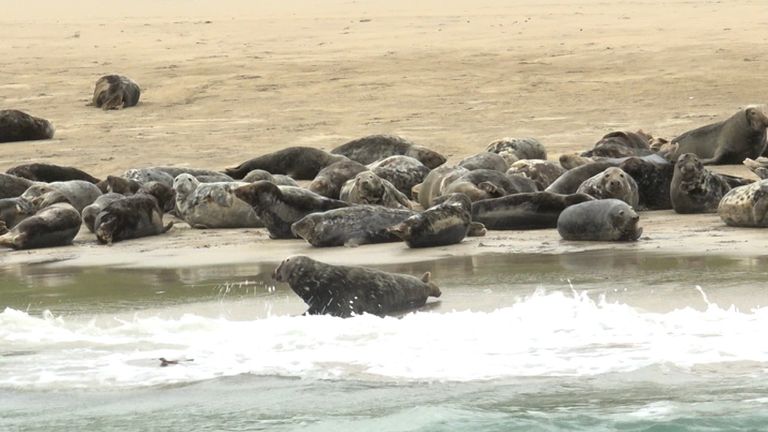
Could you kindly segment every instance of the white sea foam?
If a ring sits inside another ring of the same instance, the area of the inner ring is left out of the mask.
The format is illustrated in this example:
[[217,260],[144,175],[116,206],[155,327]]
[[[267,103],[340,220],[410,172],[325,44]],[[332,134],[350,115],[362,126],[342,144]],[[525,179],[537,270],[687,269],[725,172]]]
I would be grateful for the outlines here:
[[[50,316],[36,317],[10,308],[0,314],[0,387],[44,388],[135,387],[195,381],[241,374],[372,380],[453,380],[460,381],[533,376],[581,376],[627,372],[659,364],[684,368],[726,362],[768,362],[768,339],[760,337],[768,324],[768,307],[745,312],[709,305],[708,310],[681,309],[666,313],[649,313],[624,305],[592,300],[582,293],[538,292],[510,306],[490,312],[413,313],[400,319],[369,316],[342,319],[325,316],[277,317],[251,321],[236,321],[203,317],[189,314],[173,320],[142,316],[108,325]],[[160,368],[158,357],[195,359],[173,367]]]

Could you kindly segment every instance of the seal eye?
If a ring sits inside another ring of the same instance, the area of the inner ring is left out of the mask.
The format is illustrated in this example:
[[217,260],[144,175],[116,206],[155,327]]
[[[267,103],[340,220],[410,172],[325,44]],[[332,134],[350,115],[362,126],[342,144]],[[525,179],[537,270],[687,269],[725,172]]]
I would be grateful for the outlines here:
[[624,210],[620,210],[618,213],[619,216],[623,216],[624,214]]

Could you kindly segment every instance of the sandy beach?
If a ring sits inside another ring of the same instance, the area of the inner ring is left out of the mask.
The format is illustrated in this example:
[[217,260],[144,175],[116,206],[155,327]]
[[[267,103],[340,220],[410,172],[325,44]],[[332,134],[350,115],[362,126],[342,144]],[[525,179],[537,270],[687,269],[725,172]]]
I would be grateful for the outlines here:
[[[94,1],[59,2],[40,0],[26,9],[14,7],[0,19],[0,107],[20,109],[51,120],[56,127],[55,140],[0,144],[0,169],[35,161],[79,167],[97,176],[121,173],[128,168],[163,165],[223,169],[260,154],[297,144],[329,149],[362,135],[394,132],[445,154],[451,163],[484,149],[488,142],[504,136],[534,136],[547,147],[550,157],[588,148],[605,133],[621,129],[641,129],[667,139],[692,128],[729,116],[741,106],[768,102],[765,72],[768,62],[765,4],[759,0],[722,2],[652,1],[641,2],[559,1],[551,2],[483,0],[478,2],[332,1],[315,2],[185,1],[178,0],[125,2],[112,9]],[[623,248],[674,253],[762,256],[768,241],[762,230],[727,228],[716,215],[684,216],[663,211],[640,214],[645,236],[634,244],[580,243],[562,241],[554,230],[515,232],[491,231],[487,237],[468,239],[461,245],[417,251],[395,244],[316,250],[299,241],[271,241],[263,230],[192,230],[180,221],[168,235],[101,247],[84,227],[73,247],[0,253],[0,262],[6,265],[56,261],[58,265],[171,266],[278,260],[299,252],[334,262],[371,263],[429,260],[441,256],[492,253],[557,253],[592,249]],[[142,98],[138,107],[108,113],[88,106],[95,80],[106,73],[124,73],[142,84]],[[753,176],[741,166],[717,167],[722,172]]]

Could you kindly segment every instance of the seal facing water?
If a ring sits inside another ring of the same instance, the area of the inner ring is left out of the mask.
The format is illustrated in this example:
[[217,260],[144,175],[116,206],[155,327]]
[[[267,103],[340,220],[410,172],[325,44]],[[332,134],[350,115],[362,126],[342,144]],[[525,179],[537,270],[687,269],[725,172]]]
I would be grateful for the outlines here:
[[678,213],[684,214],[701,213],[715,213],[721,200],[731,188],[725,178],[706,169],[700,159],[695,154],[687,153],[679,156],[675,166],[670,191],[671,202],[674,210]]
[[637,226],[639,217],[631,207],[623,201],[615,199],[605,199],[585,202],[567,207],[560,215],[557,222],[557,229],[562,238],[566,240],[611,241],[635,241],[642,235],[642,229]]
[[287,282],[291,288],[309,307],[306,313],[311,315],[322,314],[345,317],[367,313],[379,316],[410,310],[424,306],[429,297],[440,297],[441,291],[432,281],[429,271],[420,278],[409,275],[391,273],[363,267],[339,266],[322,263],[305,256],[294,256],[285,259],[273,272],[273,279],[279,282]]
[[398,225],[387,230],[404,240],[409,247],[415,248],[441,246],[459,243],[468,235],[483,236],[486,232],[485,227],[480,223],[472,222],[472,203],[465,194],[456,193],[446,196],[443,202],[428,209],[422,213],[413,215]]
[[348,246],[400,241],[399,237],[388,231],[389,228],[400,223],[416,213],[408,209],[385,208],[374,205],[356,205],[307,215],[292,225],[291,229],[295,235],[302,238],[315,247]]
[[52,139],[55,132],[55,128],[48,120],[32,116],[22,111],[12,110],[0,110],[0,143],[7,142],[38,140]]
[[92,102],[92,105],[105,110],[120,109],[137,105],[140,97],[140,88],[138,84],[126,76],[118,75],[104,75],[96,81]]
[[739,227],[768,227],[768,180],[762,180],[748,185],[734,188],[725,195],[720,202],[718,207],[717,212],[723,222],[730,226]]
[[94,223],[94,231],[99,242],[103,244],[109,244],[124,240],[156,235],[167,232],[172,226],[173,222],[163,226],[163,213],[159,202],[163,197],[159,198],[149,193],[139,192],[139,193],[116,200],[108,204],[97,216]]

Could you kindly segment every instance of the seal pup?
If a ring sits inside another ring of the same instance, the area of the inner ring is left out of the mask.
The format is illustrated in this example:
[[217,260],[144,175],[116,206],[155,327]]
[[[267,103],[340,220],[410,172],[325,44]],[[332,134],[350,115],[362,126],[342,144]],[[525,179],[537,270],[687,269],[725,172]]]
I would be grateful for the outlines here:
[[496,153],[486,151],[464,158],[457,164],[471,171],[478,169],[486,169],[498,171],[503,173],[507,171],[509,167],[509,165],[503,157]]
[[68,203],[57,203],[38,211],[35,215],[27,218],[20,222],[9,231],[1,221],[0,224],[0,246],[16,249],[28,249],[69,245],[80,230],[82,222],[79,212]]
[[413,157],[418,160],[429,169],[433,169],[445,163],[446,158],[439,153],[422,146],[417,145],[407,139],[394,135],[379,134],[381,135],[371,135],[353,140],[331,150],[331,153],[345,156],[364,165],[370,164],[394,155],[401,155]]
[[39,140],[44,140],[53,138],[55,130],[51,122],[45,119],[32,116],[24,112],[17,110],[10,109],[8,110],[0,110],[0,143],[9,142]]
[[332,164],[322,169],[312,181],[308,187],[309,190],[318,194],[329,198],[338,199],[343,185],[349,180],[354,178],[358,173],[369,170],[366,166],[351,160],[343,160]]
[[94,91],[91,105],[105,110],[120,109],[137,105],[140,97],[140,87],[136,82],[125,76],[112,74],[103,76],[97,80]]
[[39,209],[45,206],[46,199],[50,203],[52,197],[45,197],[45,194],[55,191],[60,192],[66,199],[71,204],[80,212],[86,206],[94,202],[102,193],[100,189],[95,184],[82,180],[65,181],[48,183],[38,183],[31,186],[20,196],[30,201]]
[[586,157],[603,157],[618,158],[634,156],[643,156],[651,154],[650,143],[654,140],[652,136],[640,130],[636,132],[624,131],[617,131],[611,132],[605,135],[594,145],[593,149],[582,153],[581,156]]
[[387,272],[363,267],[339,266],[322,263],[305,256],[293,256],[285,259],[273,272],[273,279],[279,282],[286,282],[297,295],[309,306],[305,314],[313,315],[324,314],[340,317],[349,317],[366,313],[380,316],[410,310],[424,306],[429,297],[440,297],[441,291],[431,280],[431,275],[428,271],[420,278],[408,275]]
[[305,189],[287,186],[279,186],[267,181],[259,181],[239,187],[234,190],[235,196],[250,205],[267,229],[271,238],[276,239],[292,239],[297,237],[291,230],[291,225],[307,215],[312,213],[325,211],[350,206],[345,202],[327,198]]
[[528,178],[534,181],[539,191],[543,191],[566,171],[563,167],[556,163],[544,160],[526,160],[515,161],[506,172],[506,176],[516,175]]
[[674,175],[671,183],[670,192],[671,203],[675,211],[682,214],[701,213],[715,213],[721,200],[731,188],[725,178],[706,169],[700,159],[694,153],[687,153],[679,156],[674,169]]
[[520,193],[497,198],[477,201],[472,204],[472,220],[483,224],[487,229],[496,230],[528,230],[550,228],[556,228],[558,218],[563,210],[572,205],[593,200],[591,196],[581,193],[562,195],[544,191],[545,192]]
[[100,180],[85,172],[79,169],[72,167],[61,166],[52,164],[36,163],[30,163],[16,166],[5,171],[9,174],[28,179],[32,181],[47,182],[65,181],[74,180],[81,180],[96,184],[100,182]]
[[617,167],[610,167],[602,172],[584,181],[577,190],[577,193],[582,193],[587,194],[597,199],[604,199],[613,198],[622,200],[634,208],[638,206],[639,200],[638,186],[632,177],[621,169]]
[[208,228],[240,228],[263,227],[263,223],[259,219],[251,206],[234,195],[234,190],[238,187],[248,184],[244,182],[201,183],[192,175],[184,173],[175,178],[173,188],[175,192],[175,205],[179,216],[193,228],[203,229]]
[[0,199],[5,198],[13,198],[21,196],[27,189],[35,183],[29,180],[12,175],[0,173]]
[[415,205],[402,193],[389,182],[379,177],[374,173],[370,171],[364,171],[359,173],[352,179],[347,181],[341,189],[339,199],[352,204],[373,204],[390,208],[413,209]]
[[705,126],[686,132],[670,141],[673,145],[677,145],[676,152],[671,155],[675,161],[681,154],[692,153],[699,157],[703,165],[716,164],[740,164],[747,158],[754,159],[762,155],[766,148],[766,128],[768,128],[768,117],[756,107],[748,107],[739,111],[726,120]]
[[94,231],[99,243],[110,245],[115,242],[165,233],[172,227],[173,222],[163,225],[163,213],[158,202],[158,198],[151,194],[142,192],[116,200],[110,203],[98,214],[94,223]]
[[616,199],[603,199],[580,203],[568,207],[561,212],[557,222],[557,229],[562,238],[566,240],[611,241],[637,241],[642,234],[642,229],[637,226],[640,217],[626,202]]
[[413,187],[423,182],[424,178],[430,173],[430,169],[413,157],[401,155],[395,155],[367,165],[370,170],[380,177],[390,182],[401,192],[409,198],[415,199],[412,193]]
[[224,173],[235,179],[241,179],[252,170],[261,169],[273,174],[285,174],[296,180],[312,180],[324,168],[336,162],[348,159],[344,156],[331,154],[323,150],[310,147],[294,146],[260,156],[246,161],[235,167],[225,169]]
[[494,141],[487,145],[486,151],[496,153],[500,155],[506,160],[509,165],[519,160],[528,159],[536,159],[547,160],[546,150],[542,144],[534,138],[529,137],[521,138],[506,137]]
[[723,222],[730,226],[737,227],[768,227],[768,180],[761,180],[761,181],[731,189],[722,199],[718,205],[717,212]]
[[7,229],[11,229],[20,222],[36,213],[36,207],[29,201],[19,197],[15,198],[8,198],[0,199],[0,221],[2,221]]
[[101,211],[109,204],[120,199],[124,198],[124,195],[117,193],[108,192],[100,196],[91,204],[83,208],[81,214],[83,222],[88,230],[93,233],[94,231],[94,226],[96,218]]
[[485,236],[486,230],[482,223],[472,222],[472,203],[466,195],[457,193],[446,196],[442,202],[428,209],[422,213],[415,214],[399,224],[388,229],[388,231],[398,236],[411,248],[416,248],[442,246],[460,243],[467,235],[478,236]]
[[374,205],[357,205],[308,215],[291,225],[291,230],[298,237],[302,238],[315,247],[351,246],[400,241],[398,236],[388,231],[387,229],[402,222],[417,213],[411,210],[394,208],[384,208]]
[[266,180],[271,182],[279,186],[293,186],[298,187],[300,186],[295,180],[288,176],[280,174],[273,175],[267,171],[259,169],[256,169],[249,172],[242,180],[244,182],[251,183],[262,180]]

